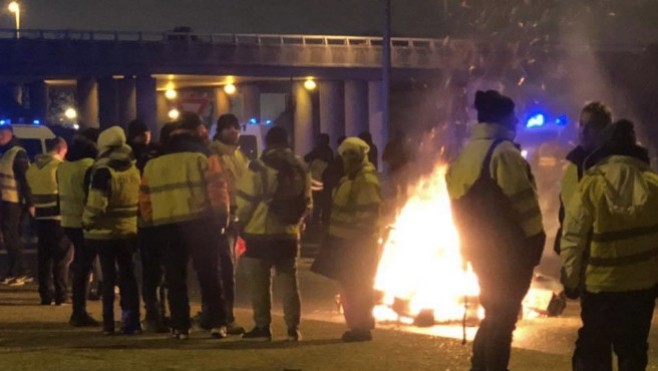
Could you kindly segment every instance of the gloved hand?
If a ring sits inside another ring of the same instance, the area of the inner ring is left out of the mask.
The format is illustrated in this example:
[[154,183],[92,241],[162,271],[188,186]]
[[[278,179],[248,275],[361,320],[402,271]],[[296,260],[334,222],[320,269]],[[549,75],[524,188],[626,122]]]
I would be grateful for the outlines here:
[[578,288],[570,288],[566,286],[565,285],[564,290],[565,294],[567,298],[572,299],[574,300],[579,298],[580,296],[580,289]]

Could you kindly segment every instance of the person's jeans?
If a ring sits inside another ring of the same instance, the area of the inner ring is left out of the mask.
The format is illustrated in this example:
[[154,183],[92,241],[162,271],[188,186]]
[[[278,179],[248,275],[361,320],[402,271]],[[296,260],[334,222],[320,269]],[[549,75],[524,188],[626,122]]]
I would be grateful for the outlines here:
[[61,304],[67,300],[68,292],[68,270],[71,259],[70,241],[66,237],[59,221],[55,220],[37,220],[36,225],[38,237],[38,274],[39,292],[42,303],[49,303],[54,299],[57,304]]

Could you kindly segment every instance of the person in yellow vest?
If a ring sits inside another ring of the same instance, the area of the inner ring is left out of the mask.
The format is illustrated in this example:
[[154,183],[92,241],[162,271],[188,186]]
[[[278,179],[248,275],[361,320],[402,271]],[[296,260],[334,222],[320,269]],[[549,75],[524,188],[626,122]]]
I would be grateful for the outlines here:
[[368,158],[369,145],[361,139],[353,137],[345,140],[337,150],[343,161],[345,174],[342,178],[334,194],[327,241],[312,267],[313,271],[339,281],[341,286],[340,296],[346,322],[349,330],[343,334],[342,340],[346,342],[368,341],[372,340],[371,329],[375,328],[372,313],[374,305],[374,280],[378,258],[378,243],[380,223],[381,193],[380,180],[377,171]]
[[322,192],[324,188],[323,179],[324,172],[333,161],[334,156],[333,151],[330,146],[330,138],[328,134],[320,133],[317,139],[315,148],[311,152],[304,156],[304,160],[308,165],[311,178],[311,184],[314,204],[314,208],[311,222],[315,224],[321,224],[323,220],[328,220],[323,214],[329,212],[330,206],[326,204],[322,198]]
[[471,370],[507,370],[510,357],[512,337],[522,301],[529,289],[534,267],[540,262],[546,238],[534,179],[529,166],[514,143],[518,121],[515,114],[515,105],[512,100],[496,91],[477,91],[475,101],[479,123],[473,127],[470,139],[454,162],[449,167],[446,180],[455,219],[460,235],[464,257],[471,264],[480,284],[480,303],[485,311],[485,317],[481,322],[473,344],[473,354],[471,360]]
[[198,277],[205,317],[213,338],[226,338],[226,311],[219,274],[219,246],[222,232],[228,223],[229,199],[225,176],[218,156],[210,156],[199,126],[203,125],[198,115],[183,112],[178,120],[178,128],[171,133],[170,139],[161,155],[149,161],[145,167],[140,190],[140,213],[144,222],[156,229],[167,242],[165,246],[165,266],[171,316],[170,325],[174,336],[181,340],[188,339],[191,325],[187,280],[187,267],[191,256]]
[[234,313],[235,283],[235,245],[237,237],[236,225],[237,219],[236,188],[239,181],[248,170],[249,160],[239,147],[240,127],[238,119],[234,114],[224,114],[218,118],[215,137],[210,147],[211,152],[219,157],[226,176],[230,203],[230,223],[227,233],[222,234],[222,240],[220,248],[221,278],[224,290],[224,297],[226,301],[227,313],[227,331],[229,335],[239,335],[244,333],[244,328],[236,323]]
[[35,210],[32,216],[36,221],[36,225],[38,240],[38,289],[42,305],[51,305],[54,299],[55,305],[61,305],[67,301],[68,289],[68,268],[70,261],[70,242],[66,237],[62,228],[58,195],[58,186],[56,176],[59,166],[66,155],[68,148],[66,141],[60,137],[46,140],[46,149],[47,153],[37,156],[35,163],[30,166],[26,174],[26,178],[31,189]]
[[99,154],[91,169],[89,190],[82,218],[86,246],[97,251],[100,258],[103,281],[102,299],[103,307],[103,334],[110,335],[115,333],[114,312],[114,286],[119,285],[121,298],[122,322],[121,332],[128,335],[141,332],[138,288],[134,270],[133,256],[136,249],[138,203],[140,180],[140,174],[134,163],[131,149],[126,143],[125,133],[121,127],[115,126],[102,131],[98,139]]
[[[587,170],[567,207],[560,253],[562,259],[565,277],[564,284],[571,291],[580,291],[582,326],[579,331],[573,358],[573,370],[613,370],[611,350],[616,352],[619,370],[645,370],[647,366],[648,337],[653,316],[658,280],[658,254],[656,222],[658,218],[658,174],[650,169],[647,151],[636,144],[632,122],[622,121],[612,126],[612,140],[597,152],[594,166]],[[587,257],[582,253],[586,250],[590,251]]]
[[72,264],[72,314],[69,320],[69,324],[74,327],[95,326],[100,324],[87,312],[86,303],[90,274],[98,252],[85,244],[82,223],[82,217],[85,205],[87,190],[85,186],[85,179],[98,154],[96,143],[88,138],[84,134],[75,136],[64,161],[59,166],[57,173],[57,180],[59,191],[59,201],[61,216],[61,224],[68,239],[72,242],[74,250],[74,258]]
[[312,202],[309,177],[302,163],[294,154],[288,144],[288,135],[284,128],[276,126],[269,130],[265,138],[266,148],[260,159],[251,162],[247,173],[238,183],[237,207],[238,219],[243,227],[241,234],[246,243],[246,250],[241,260],[250,278],[253,315],[255,327],[243,335],[243,339],[255,341],[271,341],[271,275],[273,269],[279,280],[283,296],[284,316],[287,327],[287,337],[289,341],[297,341],[301,339],[299,328],[301,312],[297,278],[297,257],[299,249],[301,226],[305,218],[311,210]]
[[13,128],[10,124],[0,125],[0,190],[1,194],[0,213],[1,217],[0,224],[7,252],[8,268],[1,283],[13,286],[21,286],[33,280],[27,273],[23,260],[23,247],[20,230],[21,220],[25,211],[33,207],[30,188],[25,177],[29,164],[29,159],[26,151],[20,145],[13,133]]
[[560,244],[562,236],[562,225],[566,208],[568,208],[570,200],[576,192],[579,183],[585,170],[584,165],[585,161],[595,149],[599,147],[601,143],[601,134],[612,122],[612,115],[610,110],[605,104],[598,102],[591,102],[584,106],[580,114],[579,125],[579,145],[566,155],[567,165],[564,170],[564,174],[560,184],[560,203],[559,220],[560,226],[558,229],[555,241],[554,250],[558,255],[560,252]]

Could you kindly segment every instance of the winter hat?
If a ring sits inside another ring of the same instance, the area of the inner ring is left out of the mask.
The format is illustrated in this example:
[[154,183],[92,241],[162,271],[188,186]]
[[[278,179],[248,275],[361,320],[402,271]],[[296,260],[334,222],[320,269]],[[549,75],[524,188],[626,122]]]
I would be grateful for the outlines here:
[[475,98],[475,107],[478,112],[478,121],[484,123],[500,123],[501,120],[513,112],[514,112],[515,106],[514,102],[508,97],[501,94],[498,91],[490,90],[485,92],[481,91],[477,91]]
[[123,147],[126,143],[126,137],[124,131],[120,126],[114,126],[107,129],[100,133],[98,140],[98,146],[101,152],[114,147]]
[[361,139],[357,137],[349,137],[342,142],[338,149],[339,155],[343,156],[346,151],[353,150],[361,152],[366,155],[370,150],[370,146],[366,142]]
[[128,141],[132,141],[133,139],[142,135],[150,131],[147,125],[141,119],[137,119],[132,121],[128,124],[127,137]]
[[284,146],[288,146],[288,135],[285,129],[281,127],[275,126],[270,129],[266,135],[265,140],[267,148],[268,147]]
[[232,127],[237,128],[239,131],[240,127],[240,126],[238,118],[233,114],[223,114],[218,118],[217,123],[217,128],[216,132],[218,136],[224,129],[226,129]]

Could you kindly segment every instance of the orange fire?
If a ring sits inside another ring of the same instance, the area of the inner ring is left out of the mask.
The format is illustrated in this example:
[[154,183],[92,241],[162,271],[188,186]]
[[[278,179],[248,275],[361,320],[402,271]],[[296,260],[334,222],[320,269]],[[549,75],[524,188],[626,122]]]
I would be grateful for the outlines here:
[[[385,244],[375,280],[375,289],[383,293],[382,303],[375,308],[374,313],[376,319],[380,321],[395,321],[408,322],[422,311],[432,311],[436,322],[444,322],[461,320],[465,314],[464,298],[478,297],[479,291],[476,276],[465,264],[460,253],[460,241],[452,216],[449,197],[445,180],[447,165],[436,166],[432,175],[422,180],[414,186],[410,197],[398,215]],[[405,316],[393,309],[396,300],[406,303]]]

